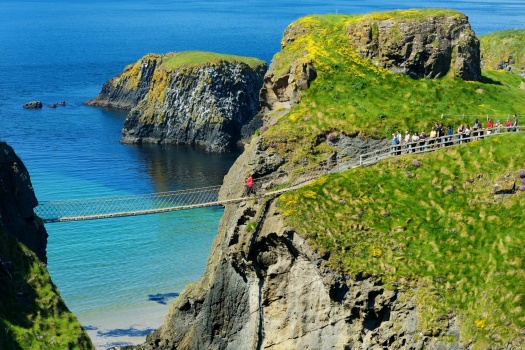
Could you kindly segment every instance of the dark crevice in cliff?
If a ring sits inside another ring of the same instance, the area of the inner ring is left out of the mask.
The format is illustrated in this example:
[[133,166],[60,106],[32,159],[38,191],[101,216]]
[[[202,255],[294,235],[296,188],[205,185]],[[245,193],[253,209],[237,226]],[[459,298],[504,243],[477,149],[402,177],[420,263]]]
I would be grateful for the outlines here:
[[263,293],[264,284],[264,280],[263,278],[259,278],[258,285],[259,289],[258,292],[258,299],[259,305],[258,316],[257,339],[257,341],[256,350],[260,350],[261,349],[263,345],[264,335],[264,322],[263,324],[264,316],[264,308],[262,307]]
[[234,270],[242,279],[244,283],[248,283],[248,280],[247,275],[245,272],[245,266],[243,266],[244,264],[239,263],[239,262],[236,257],[232,257],[231,265]]
[[363,330],[373,331],[381,326],[382,322],[390,321],[391,313],[391,308],[394,302],[397,298],[397,292],[394,292],[391,297],[385,300],[382,297],[384,293],[384,289],[373,291],[372,290],[369,294],[366,302],[367,304],[365,316],[363,322]]
[[258,350],[262,348],[264,340],[264,311],[263,302],[264,278],[261,267],[257,261],[258,244],[257,240],[261,231],[262,225],[266,218],[272,200],[268,200],[263,203],[259,210],[259,214],[256,219],[256,226],[251,238],[248,255],[248,259],[253,262],[253,266],[255,273],[258,278],[258,304],[257,337],[256,350]]
[[336,280],[334,284],[330,285],[329,291],[329,295],[331,299],[332,300],[339,303],[342,303],[347,294],[349,290],[348,286],[344,281]]

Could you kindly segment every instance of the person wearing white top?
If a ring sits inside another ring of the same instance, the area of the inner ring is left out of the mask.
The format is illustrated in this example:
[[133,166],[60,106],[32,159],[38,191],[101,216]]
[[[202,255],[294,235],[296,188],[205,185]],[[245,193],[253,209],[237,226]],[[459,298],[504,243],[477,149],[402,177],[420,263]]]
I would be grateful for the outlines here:
[[419,135],[416,131],[412,136],[411,140],[412,142],[412,152],[416,151],[415,150],[415,148],[419,140]]
[[408,129],[405,133],[404,141],[405,147],[405,153],[407,153],[409,152],[409,148],[410,138],[411,138]]

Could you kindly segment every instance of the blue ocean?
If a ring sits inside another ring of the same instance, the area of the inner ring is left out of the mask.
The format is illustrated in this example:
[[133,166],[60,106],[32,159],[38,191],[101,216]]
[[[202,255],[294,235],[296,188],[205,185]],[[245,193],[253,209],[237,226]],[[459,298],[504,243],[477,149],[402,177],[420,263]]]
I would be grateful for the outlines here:
[[[280,40],[287,24],[304,15],[319,13],[361,13],[402,8],[436,7],[434,1],[410,1],[374,0],[359,2],[350,0],[328,1],[313,0],[272,2],[259,0],[242,1],[222,0],[207,1],[167,0],[57,0],[3,0],[0,12],[0,139],[12,145],[28,168],[39,201],[148,193],[221,184],[225,174],[238,155],[214,155],[184,147],[123,145],[119,143],[125,113],[85,106],[81,103],[98,95],[103,83],[146,54],[188,50],[199,50],[257,57],[269,62],[280,47]],[[49,224],[48,268],[66,303],[88,330],[93,342],[101,349],[117,344],[142,342],[146,334],[161,325],[170,303],[185,287],[202,276],[222,212],[222,208],[205,208],[186,211],[154,215],[93,221]],[[467,14],[474,31],[479,35],[494,31],[525,26],[525,0],[493,1],[483,0],[439,1],[440,7],[457,9]],[[23,110],[22,104],[38,99],[46,105],[40,110]],[[67,102],[65,107],[50,108],[46,106],[62,101]]]

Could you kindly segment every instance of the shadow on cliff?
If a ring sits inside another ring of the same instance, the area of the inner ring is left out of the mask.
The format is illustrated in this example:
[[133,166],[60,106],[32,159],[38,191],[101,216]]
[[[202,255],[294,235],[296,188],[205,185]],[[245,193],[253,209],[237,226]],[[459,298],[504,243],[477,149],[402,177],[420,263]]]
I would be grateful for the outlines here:
[[499,81],[495,80],[483,75],[482,74],[481,82],[485,84],[500,85],[504,85]]
[[15,328],[23,328],[28,329],[32,328],[32,324],[31,319],[39,313],[43,316],[47,314],[47,310],[39,308],[36,301],[37,296],[35,291],[28,281],[32,279],[32,265],[38,263],[38,261],[33,254],[22,250],[16,239],[5,233],[2,227],[0,227],[0,301],[0,330],[0,349],[24,349],[15,341]]
[[0,301],[0,330],[0,349],[11,350],[25,349],[24,345],[17,342],[25,340],[19,334],[23,333],[32,338],[44,337],[45,330],[41,330],[43,334],[39,334],[33,325],[36,318],[44,320],[55,318],[57,309],[60,312],[69,312],[61,300],[57,301],[53,308],[46,307],[38,293],[42,294],[47,298],[51,295],[47,284],[51,282],[43,264],[34,254],[22,248],[16,239],[5,233],[0,225]]

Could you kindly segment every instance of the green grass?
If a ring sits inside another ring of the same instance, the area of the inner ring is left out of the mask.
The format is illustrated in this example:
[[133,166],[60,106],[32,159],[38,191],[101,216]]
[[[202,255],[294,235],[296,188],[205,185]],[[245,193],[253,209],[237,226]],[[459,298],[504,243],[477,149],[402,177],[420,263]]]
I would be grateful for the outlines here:
[[497,69],[499,64],[508,62],[511,56],[515,61],[515,63],[511,65],[521,71],[525,70],[525,29],[514,29],[490,33],[479,37],[482,56],[482,60],[487,68]]
[[5,272],[0,271],[0,349],[4,350],[93,349],[91,342],[73,314],[67,308],[60,297],[59,292],[52,282],[46,268],[34,254],[10,236],[4,233],[0,225],[0,257],[4,261],[10,261],[12,265],[11,279]]
[[208,52],[196,51],[185,51],[166,54],[162,62],[163,67],[168,70],[174,70],[183,67],[192,67],[199,66],[206,63],[217,63],[221,61],[238,62],[242,62],[253,68],[265,63],[263,61],[256,58],[231,55]]
[[456,10],[437,8],[426,8],[424,9],[420,9],[398,10],[382,12],[374,12],[359,16],[359,20],[385,20],[390,19],[408,21],[413,21],[422,22],[427,21],[429,17],[435,17],[440,18],[445,17],[458,16],[456,17],[462,16],[462,13]]
[[519,191],[504,200],[495,200],[492,187],[504,176],[525,168],[525,136],[517,134],[506,134],[425,155],[410,155],[382,162],[374,166],[322,177],[313,184],[279,197],[278,204],[285,220],[323,256],[334,270],[354,276],[377,276],[388,288],[404,290],[407,297],[415,294],[420,312],[418,327],[422,332],[435,333],[445,328],[449,315],[456,318],[462,331],[461,339],[473,339],[476,349],[503,346],[510,342],[516,346],[521,330],[525,328],[525,261],[522,254],[525,243],[525,191]]
[[[354,23],[367,18],[382,18],[379,13],[372,15],[319,15],[302,18],[289,26],[296,32],[303,33],[274,56],[276,75],[283,74],[294,61],[313,62],[318,75],[297,105],[277,120],[281,113],[277,110],[269,116],[278,122],[262,134],[264,142],[276,144],[275,149],[281,155],[290,155],[294,159],[302,159],[327,153],[326,136],[331,133],[338,133],[376,138],[389,138],[393,130],[428,131],[435,122],[456,125],[474,120],[467,120],[461,115],[492,115],[525,114],[525,91],[518,87],[525,79],[516,75],[493,71],[484,71],[483,82],[467,82],[450,75],[439,79],[423,79],[417,80],[376,67],[371,61],[358,55],[350,44],[346,29]],[[421,11],[411,10],[404,17],[420,17],[438,10]],[[403,16],[403,10],[382,14],[386,17]],[[448,115],[445,119],[441,119],[442,114]]]

